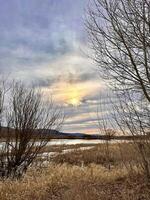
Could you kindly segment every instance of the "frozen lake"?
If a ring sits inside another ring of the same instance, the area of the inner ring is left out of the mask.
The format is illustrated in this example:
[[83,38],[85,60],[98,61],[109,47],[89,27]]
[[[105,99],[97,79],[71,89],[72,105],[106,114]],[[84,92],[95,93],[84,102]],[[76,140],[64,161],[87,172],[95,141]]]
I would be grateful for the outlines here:
[[[97,144],[98,144],[106,142],[105,140],[93,139],[89,140],[91,139],[88,140],[84,139],[53,139],[47,143],[47,146],[60,145],[69,145],[84,144],[88,144],[86,145],[90,144],[88,145],[94,144],[92,145]],[[118,140],[112,140],[108,142],[112,143],[116,143],[117,141]],[[0,144],[0,148],[2,148],[2,147],[4,143],[5,142],[1,142]],[[126,142],[124,141],[118,141],[120,142]],[[36,145],[38,145],[38,142],[36,142]]]
[[52,139],[49,143],[48,141],[48,145],[69,145],[84,144],[97,144],[105,142],[102,140],[93,140],[79,139]]
[[[92,140],[78,139],[53,139],[47,143],[48,146],[53,145],[69,145],[84,144],[96,144],[105,142],[102,140]],[[3,146],[4,142],[1,142],[0,144],[0,148]],[[35,143],[38,145],[38,142]]]

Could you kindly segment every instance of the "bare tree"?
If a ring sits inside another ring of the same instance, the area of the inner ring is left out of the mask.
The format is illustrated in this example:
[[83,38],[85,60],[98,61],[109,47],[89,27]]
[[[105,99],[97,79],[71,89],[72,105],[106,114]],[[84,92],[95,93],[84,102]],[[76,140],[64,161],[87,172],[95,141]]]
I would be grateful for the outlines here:
[[7,107],[6,118],[5,122],[7,128],[5,140],[3,143],[0,154],[1,154],[0,168],[1,176],[4,177],[18,178],[24,173],[25,173],[27,169],[31,164],[40,152],[43,147],[45,147],[50,139],[49,134],[53,131],[59,128],[62,122],[62,116],[60,110],[55,108],[52,102],[45,102],[40,92],[32,88],[30,90],[21,83],[14,83],[11,89],[10,95],[9,106]]
[[4,104],[5,96],[9,89],[10,88],[6,86],[6,79],[5,79],[1,77],[0,78],[0,130],[1,132],[1,127],[3,118],[4,110]]
[[129,89],[133,92],[137,92],[149,102],[150,102],[150,0],[93,0],[88,10],[87,21],[86,26],[90,36],[91,47],[93,48],[94,52],[94,59],[102,72],[102,76],[107,79],[111,80],[111,84],[112,84],[118,89],[122,89],[122,85],[124,89]]
[[[126,135],[130,135],[132,138],[132,144],[137,153],[138,152],[136,160],[136,166],[137,164],[139,168],[143,170],[146,176],[148,181],[150,181],[150,136],[149,132],[150,122],[150,113],[149,106],[143,102],[141,101],[140,103],[136,101],[134,97],[127,91],[125,91],[125,95],[121,96],[117,94],[119,102],[119,104],[118,105],[114,105],[114,118],[122,134]],[[132,164],[135,165],[135,163]]]
[[99,107],[97,112],[98,122],[98,128],[100,135],[104,135],[105,136],[104,141],[104,149],[105,157],[107,162],[105,163],[107,164],[106,166],[110,171],[111,167],[111,158],[112,158],[111,154],[112,154],[110,146],[112,144],[110,144],[113,138],[116,134],[116,132],[112,117],[107,109],[108,108],[108,104],[110,104],[111,103],[107,101],[101,99],[100,102]]
[[86,26],[90,37],[91,46],[94,51],[94,59],[98,66],[103,78],[108,80],[112,87],[117,93],[120,104],[115,107],[114,117],[123,134],[129,134],[133,136],[133,138],[139,138],[139,140],[133,140],[133,142],[136,146],[139,152],[139,155],[142,159],[142,166],[149,180],[150,177],[149,158],[149,138],[147,134],[150,130],[150,0],[93,0],[88,10]]

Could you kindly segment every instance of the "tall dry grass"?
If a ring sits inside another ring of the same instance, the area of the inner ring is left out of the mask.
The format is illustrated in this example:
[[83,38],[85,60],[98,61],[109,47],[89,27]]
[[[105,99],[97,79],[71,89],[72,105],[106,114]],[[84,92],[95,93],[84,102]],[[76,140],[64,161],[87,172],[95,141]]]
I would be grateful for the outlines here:
[[84,165],[88,165],[93,163],[102,165],[106,167],[109,161],[112,168],[113,168],[116,166],[121,166],[123,165],[128,166],[132,164],[134,166],[138,164],[139,162],[139,154],[133,143],[114,143],[116,144],[111,144],[109,147],[110,155],[108,160],[105,149],[106,148],[105,144],[101,144],[97,145],[90,149],[85,149],[84,151],[79,148],[74,149],[74,151],[71,151],[64,154],[56,154],[58,155],[54,157],[53,156],[52,161],[58,164],[62,164],[65,163],[73,165],[83,166]]
[[[111,168],[112,169],[108,170],[106,163],[104,151],[105,145],[96,145],[94,148],[86,150],[77,150],[56,156],[47,168],[31,168],[24,177],[20,180],[16,180],[14,181],[10,180],[0,181],[0,200],[62,200],[132,200],[137,200],[141,199],[150,200],[150,186],[146,182],[141,170],[140,171],[136,164],[136,158],[139,153],[132,150],[133,146],[125,143],[120,146],[113,144],[111,146]],[[126,165],[122,164],[122,155],[123,157],[123,161]],[[129,167],[132,161],[132,169]]]
[[143,184],[139,184],[141,177],[136,178],[136,177],[129,178],[128,171],[124,168],[116,168],[110,171],[108,171],[105,167],[98,165],[90,165],[85,167],[73,166],[65,164],[61,165],[57,165],[53,163],[45,170],[30,170],[25,176],[22,180],[18,181],[19,180],[14,181],[8,180],[0,183],[0,200],[46,200],[50,199],[59,200],[95,200],[100,199],[104,200],[111,199],[122,199],[131,200],[142,198],[148,200],[150,196],[147,186]]

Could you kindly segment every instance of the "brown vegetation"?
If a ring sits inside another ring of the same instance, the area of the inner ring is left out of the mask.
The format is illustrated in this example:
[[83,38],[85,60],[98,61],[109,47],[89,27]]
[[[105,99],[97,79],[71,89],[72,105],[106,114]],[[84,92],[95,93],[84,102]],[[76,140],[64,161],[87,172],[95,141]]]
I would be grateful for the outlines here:
[[[121,156],[119,146],[115,144],[111,145],[112,154],[111,155],[115,162],[116,163],[112,162],[111,168],[109,171],[105,166],[105,162],[102,162],[104,157],[103,151],[100,151],[104,148],[103,144],[88,150],[75,150],[75,152],[69,152],[60,156],[62,157],[56,156],[52,163],[51,161],[48,167],[44,169],[38,168],[28,170],[27,174],[20,180],[13,181],[11,180],[7,180],[0,183],[0,199],[5,200],[34,200],[32,199],[41,200],[49,200],[47,199],[56,200],[95,200],[99,199],[104,200],[113,200],[117,199],[122,200],[138,200],[136,199],[149,200],[150,198],[150,189],[140,169],[135,166],[136,161],[132,166],[132,170],[134,167],[134,172],[130,169],[121,164]],[[132,145],[123,143],[121,147],[125,162],[129,164],[132,161],[136,160],[137,152],[132,152]],[[80,161],[85,162],[81,165]]]
[[94,163],[95,164],[102,165],[106,167],[107,169],[107,164],[110,163],[110,167],[111,169],[119,166],[122,167],[126,167],[128,171],[131,171],[135,169],[135,166],[139,169],[141,170],[140,163],[141,159],[139,154],[138,149],[135,144],[131,143],[123,142],[125,143],[119,143],[109,144],[109,149],[110,153],[109,160],[106,156],[106,145],[105,143],[101,144],[98,144],[93,147],[89,149],[82,150],[81,150],[78,145],[73,151],[68,151],[67,153],[59,154],[58,154],[52,158],[51,159],[54,163],[61,164],[65,163],[73,165],[82,166],[86,166]]

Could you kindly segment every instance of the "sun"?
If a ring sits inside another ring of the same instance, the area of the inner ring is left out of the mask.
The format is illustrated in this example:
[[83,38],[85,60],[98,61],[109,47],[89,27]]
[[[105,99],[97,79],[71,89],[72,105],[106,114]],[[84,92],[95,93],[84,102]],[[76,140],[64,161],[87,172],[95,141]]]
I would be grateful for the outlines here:
[[69,103],[74,106],[76,106],[80,105],[80,100],[77,98],[73,98],[69,100]]
[[80,89],[76,86],[74,85],[70,85],[67,89],[67,103],[73,105],[71,106],[76,106],[80,105],[82,97]]

